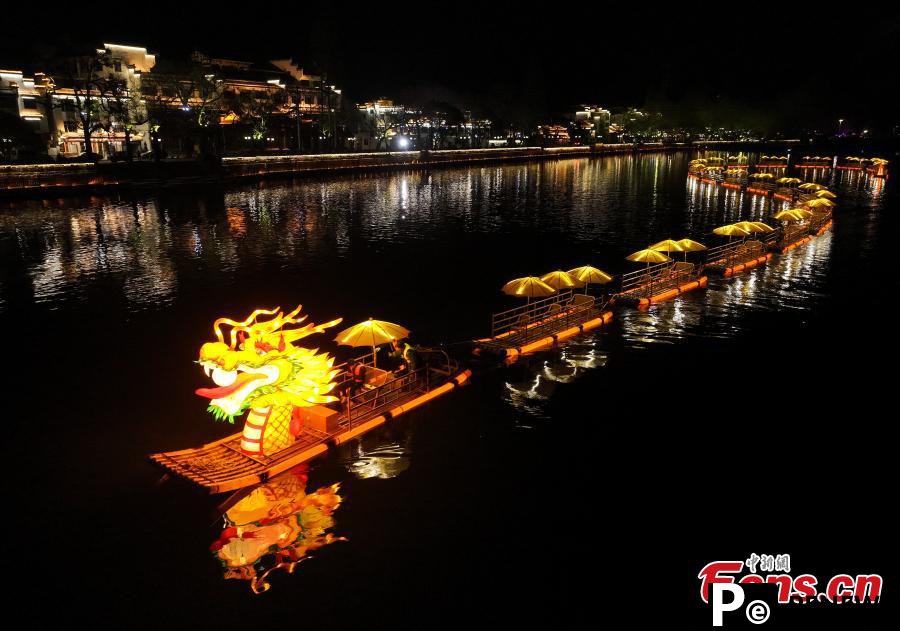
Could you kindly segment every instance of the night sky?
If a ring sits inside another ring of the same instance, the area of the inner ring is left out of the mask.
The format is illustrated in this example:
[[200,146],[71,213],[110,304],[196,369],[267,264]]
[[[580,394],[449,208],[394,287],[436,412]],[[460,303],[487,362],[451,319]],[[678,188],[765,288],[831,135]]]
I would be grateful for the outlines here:
[[197,48],[212,56],[256,60],[292,56],[308,68],[321,67],[353,102],[385,96],[408,102],[445,101],[496,117],[529,122],[570,110],[576,103],[591,102],[609,107],[635,105],[683,115],[710,113],[735,124],[828,127],[839,116],[851,125],[889,128],[898,123],[896,67],[900,58],[900,11],[896,8],[872,9],[876,4],[842,5],[841,12],[827,11],[825,3],[792,9],[743,2],[739,11],[717,4],[679,3],[677,8],[659,9],[647,2],[632,10],[615,3],[509,4],[500,6],[483,3],[350,3],[282,8],[281,3],[197,4],[156,2],[124,5],[83,3],[59,10],[69,19],[51,19],[16,8],[3,13],[25,29],[5,29],[0,48],[0,66],[40,69],[41,61],[108,42],[145,45],[161,56],[181,56]]

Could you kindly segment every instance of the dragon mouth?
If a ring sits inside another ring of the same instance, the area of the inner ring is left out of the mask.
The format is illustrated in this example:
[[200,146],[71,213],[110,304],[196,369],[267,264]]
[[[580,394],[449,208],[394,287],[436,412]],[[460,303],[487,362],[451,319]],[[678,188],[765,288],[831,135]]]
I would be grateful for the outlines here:
[[227,414],[232,415],[239,413],[248,395],[255,390],[263,386],[273,383],[278,377],[278,369],[274,366],[263,366],[259,368],[251,368],[239,365],[234,371],[225,371],[207,364],[203,364],[204,370],[207,375],[211,375],[218,387],[210,388],[199,388],[194,392],[199,396],[210,399],[210,405],[218,407]]

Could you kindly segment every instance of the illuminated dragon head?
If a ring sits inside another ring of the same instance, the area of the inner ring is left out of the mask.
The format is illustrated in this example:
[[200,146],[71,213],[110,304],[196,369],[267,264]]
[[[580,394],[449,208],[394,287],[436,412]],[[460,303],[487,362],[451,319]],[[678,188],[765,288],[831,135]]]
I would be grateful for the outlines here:
[[[222,317],[215,321],[213,328],[217,341],[203,344],[200,350],[198,362],[217,387],[196,389],[197,394],[211,400],[208,409],[217,419],[226,419],[233,423],[234,417],[251,407],[258,408],[273,405],[289,405],[303,407],[335,401],[335,397],[329,394],[334,387],[334,379],[339,371],[333,368],[334,359],[327,354],[293,345],[299,340],[339,324],[340,318],[321,325],[308,324],[287,329],[288,325],[299,325],[307,316],[298,317],[301,305],[289,313],[285,314],[277,307],[271,310],[257,309],[241,322]],[[227,342],[223,329],[224,325],[230,327]],[[261,316],[272,316],[263,320]]]

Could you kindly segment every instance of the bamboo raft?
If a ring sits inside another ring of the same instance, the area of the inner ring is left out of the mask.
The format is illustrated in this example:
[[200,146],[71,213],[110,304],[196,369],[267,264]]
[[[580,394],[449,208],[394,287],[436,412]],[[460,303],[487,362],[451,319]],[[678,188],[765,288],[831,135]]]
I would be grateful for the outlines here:
[[645,309],[653,305],[676,297],[687,292],[706,287],[709,277],[702,275],[703,267],[692,263],[671,261],[652,265],[643,269],[625,274],[621,278],[621,289],[614,297],[615,303]]
[[773,255],[766,252],[764,244],[760,241],[754,239],[745,241],[738,241],[710,248],[706,253],[706,261],[704,269],[723,276],[728,277],[743,270],[767,263]]
[[[328,432],[305,426],[292,445],[269,456],[257,454],[251,455],[241,450],[241,432],[197,448],[152,454],[149,459],[170,473],[184,479],[212,493],[221,493],[265,482],[271,477],[310,460],[411,410],[464,384],[471,376],[471,370],[461,370],[448,357],[444,365],[436,367],[425,366],[399,377],[365,389],[350,399],[346,410],[342,412],[335,430]],[[385,372],[374,369],[373,378],[380,380]]]
[[573,292],[572,289],[564,289],[552,295],[516,308],[492,314],[491,336],[474,341],[476,354],[493,354],[513,360],[521,356],[549,348],[570,337],[606,324],[612,320],[613,312],[607,309],[608,300],[603,296],[595,296]]

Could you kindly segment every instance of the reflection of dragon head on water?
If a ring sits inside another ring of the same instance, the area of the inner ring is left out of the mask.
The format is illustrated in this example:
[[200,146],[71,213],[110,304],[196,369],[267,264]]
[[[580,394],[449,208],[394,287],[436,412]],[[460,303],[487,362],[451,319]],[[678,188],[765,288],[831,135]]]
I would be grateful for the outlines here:
[[225,528],[210,549],[222,565],[226,579],[246,579],[256,594],[270,589],[266,579],[273,570],[283,569],[290,573],[312,551],[337,541],[346,540],[327,531],[334,526],[333,514],[341,502],[338,484],[320,488],[312,493],[306,494],[307,474],[305,465],[301,465],[255,488],[236,503],[225,514]]
[[[338,370],[333,368],[334,359],[327,354],[293,345],[299,340],[338,324],[342,320],[336,319],[321,325],[308,324],[291,328],[286,327],[302,323],[307,316],[297,317],[302,307],[298,307],[286,315],[277,308],[269,310],[257,309],[242,321],[219,317],[213,327],[217,341],[202,344],[198,362],[217,387],[197,389],[197,394],[211,400],[208,409],[217,419],[233,422],[235,417],[248,410],[241,442],[242,449],[249,453],[272,454],[292,444],[300,428],[295,409],[335,401],[331,393]],[[231,326],[227,340],[222,330],[224,326]],[[261,316],[272,316],[262,321]]]

